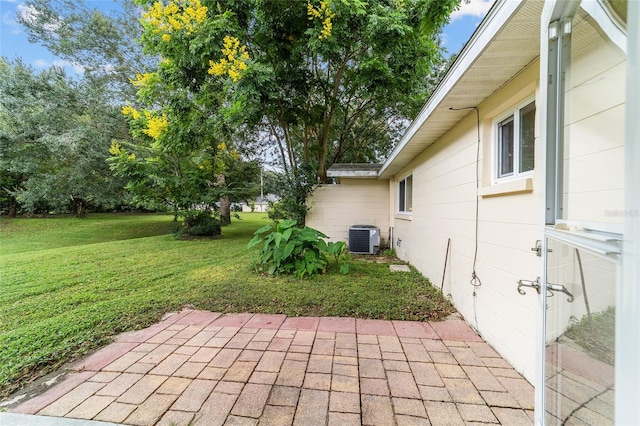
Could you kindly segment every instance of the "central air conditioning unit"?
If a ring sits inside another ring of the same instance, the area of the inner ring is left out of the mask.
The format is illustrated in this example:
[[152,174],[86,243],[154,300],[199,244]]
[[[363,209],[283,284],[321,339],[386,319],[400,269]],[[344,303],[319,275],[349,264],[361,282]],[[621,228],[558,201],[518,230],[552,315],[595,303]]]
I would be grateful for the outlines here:
[[375,254],[379,252],[380,246],[380,229],[371,225],[354,225],[349,228],[349,252],[355,254]]

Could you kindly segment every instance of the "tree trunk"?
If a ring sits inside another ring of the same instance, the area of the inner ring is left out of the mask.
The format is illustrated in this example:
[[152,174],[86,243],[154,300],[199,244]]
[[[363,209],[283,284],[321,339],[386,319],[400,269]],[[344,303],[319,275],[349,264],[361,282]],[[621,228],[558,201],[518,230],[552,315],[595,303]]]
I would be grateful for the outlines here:
[[231,223],[231,219],[230,202],[228,196],[224,196],[220,198],[220,208],[221,224],[223,225],[227,225]]
[[326,183],[326,160],[327,156],[330,130],[332,126],[336,107],[338,102],[338,95],[341,82],[347,64],[350,59],[350,55],[348,53],[337,71],[335,76],[333,89],[329,101],[329,107],[323,118],[323,124],[320,145],[320,151],[318,157],[318,163],[317,178],[322,183]]
[[8,217],[13,218],[17,217],[16,216],[17,210],[17,201],[15,197],[11,196],[10,199],[10,203],[9,208]]
[[86,217],[86,204],[83,199],[79,198],[74,198],[75,213],[75,217],[82,218]]

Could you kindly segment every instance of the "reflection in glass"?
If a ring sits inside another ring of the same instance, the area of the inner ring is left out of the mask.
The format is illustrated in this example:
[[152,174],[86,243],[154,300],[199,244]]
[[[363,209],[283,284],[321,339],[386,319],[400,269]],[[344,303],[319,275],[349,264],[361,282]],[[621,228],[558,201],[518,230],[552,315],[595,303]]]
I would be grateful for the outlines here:
[[573,20],[569,46],[570,54],[564,65],[565,88],[564,99],[564,142],[562,219],[575,223],[593,223],[606,224],[615,232],[621,232],[613,227],[622,225],[624,206],[624,148],[626,56],[607,36],[594,20],[580,8]]
[[520,118],[519,157],[520,161],[519,170],[520,173],[530,171],[534,169],[534,161],[535,153],[534,149],[535,145],[535,137],[534,133],[535,129],[535,104],[531,103],[520,110]]
[[514,171],[514,163],[513,159],[514,155],[514,121],[512,117],[498,124],[499,132],[499,177],[510,176]]
[[548,242],[548,260],[547,283],[563,285],[574,298],[572,302],[568,302],[569,297],[562,292],[547,293],[547,303],[546,387],[545,391],[547,425],[576,424],[605,425],[614,423],[615,293],[617,274],[617,264],[609,258],[576,248],[550,238]]

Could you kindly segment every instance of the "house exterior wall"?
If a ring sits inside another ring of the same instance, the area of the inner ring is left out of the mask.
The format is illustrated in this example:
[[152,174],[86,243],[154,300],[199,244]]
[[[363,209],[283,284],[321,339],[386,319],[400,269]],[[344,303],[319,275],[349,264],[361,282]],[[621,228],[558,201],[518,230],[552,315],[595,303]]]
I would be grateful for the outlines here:
[[310,198],[309,203],[311,207],[306,218],[306,225],[319,230],[329,236],[332,241],[343,241],[348,243],[348,229],[354,225],[374,225],[381,229],[381,247],[386,246],[388,240],[389,218],[388,202],[389,196],[389,186],[387,180],[348,178],[341,178],[340,184],[322,186],[316,189]]
[[[495,184],[494,179],[494,119],[513,107],[536,97],[539,66],[537,61],[479,106],[481,134],[480,161],[476,166],[477,146],[477,123],[474,111],[389,181],[391,221],[396,251],[399,257],[410,262],[447,295],[467,321],[522,374],[533,382],[535,371],[536,297],[521,296],[516,290],[518,279],[536,280],[540,260],[531,250],[539,236],[538,225],[543,188],[534,182],[540,182],[541,149],[536,149],[536,166],[533,174],[525,178]],[[397,181],[413,174],[413,201],[411,214],[397,214]],[[478,228],[476,273],[481,283],[477,288],[471,284],[475,249],[476,167],[479,175]],[[443,282],[447,244],[450,238],[451,244]],[[540,118],[541,106],[537,104],[536,123]],[[536,146],[541,142],[536,130]]]
[[269,211],[269,207],[268,203],[255,203],[252,211],[252,206],[244,203],[241,204],[242,212],[267,212]]

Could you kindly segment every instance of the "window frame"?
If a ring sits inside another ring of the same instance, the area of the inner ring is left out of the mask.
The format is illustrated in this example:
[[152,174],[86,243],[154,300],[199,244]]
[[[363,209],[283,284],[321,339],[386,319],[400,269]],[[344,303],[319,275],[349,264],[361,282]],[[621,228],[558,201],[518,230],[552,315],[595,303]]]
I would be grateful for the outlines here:
[[[527,178],[533,175],[535,168],[535,147],[537,108],[535,96],[532,96],[514,106],[497,117],[492,121],[493,141],[492,140],[493,156],[492,175],[494,184],[513,180]],[[521,111],[533,104],[534,111],[534,146],[534,163],[532,170],[520,171],[521,163]],[[500,175],[502,164],[501,159],[502,153],[501,128],[501,124],[507,124],[507,122],[513,124],[513,140],[511,146],[513,151],[512,164],[513,172],[506,174]]]
[[[412,215],[413,185],[413,173],[409,173],[402,178],[398,180],[397,188],[397,192],[396,213],[403,215]],[[406,190],[408,186],[409,191]],[[407,204],[409,205],[407,210]],[[409,185],[406,183],[409,182]]]

